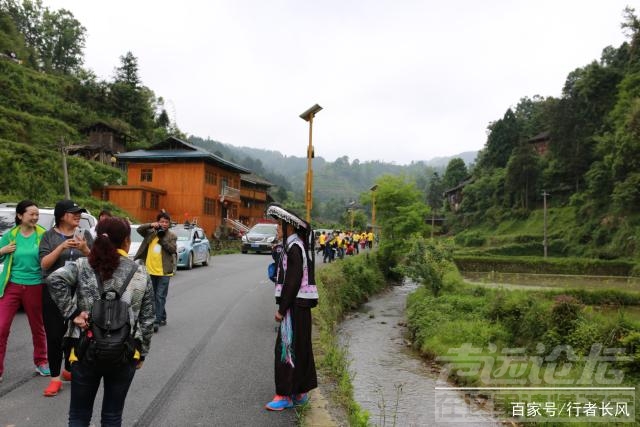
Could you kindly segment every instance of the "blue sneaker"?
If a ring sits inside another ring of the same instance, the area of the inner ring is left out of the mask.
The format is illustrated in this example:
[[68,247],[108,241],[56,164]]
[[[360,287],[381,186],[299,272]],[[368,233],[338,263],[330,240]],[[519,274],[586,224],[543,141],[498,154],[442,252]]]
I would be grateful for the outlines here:
[[43,363],[45,364],[37,365],[35,369],[38,374],[42,376],[50,376],[50,369],[48,364],[47,363]]
[[294,406],[291,398],[287,396],[275,395],[272,401],[265,405],[265,409],[272,411],[281,411],[285,409],[291,408]]
[[300,393],[302,394],[293,395],[291,398],[294,404],[294,405],[299,406],[304,405],[308,402],[310,398],[308,393]]

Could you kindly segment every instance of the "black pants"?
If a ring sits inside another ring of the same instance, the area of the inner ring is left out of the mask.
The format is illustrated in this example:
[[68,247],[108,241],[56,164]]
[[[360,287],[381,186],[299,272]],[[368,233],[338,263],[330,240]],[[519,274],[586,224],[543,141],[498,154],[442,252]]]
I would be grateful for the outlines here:
[[64,344],[63,338],[67,330],[67,323],[60,312],[57,306],[51,297],[47,286],[45,285],[42,293],[43,305],[43,321],[46,335],[47,349],[47,354],[49,366],[51,373],[51,377],[56,377],[60,376],[62,361],[65,360],[65,369],[70,370],[68,359],[68,346]]
[[101,378],[104,382],[104,393],[101,414],[101,425],[110,427],[121,426],[123,410],[127,393],[136,371],[135,362],[131,362],[116,368],[101,368],[97,366],[88,365],[81,362],[75,362],[72,367],[72,382],[69,412],[69,427],[86,427],[90,425],[93,409],[94,401],[100,385]]

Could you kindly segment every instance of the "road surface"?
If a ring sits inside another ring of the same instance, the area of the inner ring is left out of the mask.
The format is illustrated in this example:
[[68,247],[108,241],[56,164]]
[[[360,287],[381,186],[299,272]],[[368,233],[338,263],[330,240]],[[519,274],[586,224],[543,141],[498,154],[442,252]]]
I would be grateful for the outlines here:
[[[272,261],[269,255],[236,254],[212,257],[209,267],[196,267],[190,271],[181,270],[172,278],[167,302],[168,324],[154,334],[149,355],[142,369],[137,372],[127,397],[123,420],[124,426],[284,426],[297,424],[294,410],[271,414],[262,407],[274,395],[273,372],[273,349],[275,337],[273,286],[267,279],[267,265]],[[64,388],[58,396],[50,398],[43,397],[42,393],[50,378],[36,376],[33,365],[31,338],[25,314],[21,312],[15,318],[11,331],[5,363],[4,381],[0,383],[0,426],[66,426],[71,385],[64,382]],[[99,425],[102,398],[100,393],[96,399],[92,424]]]

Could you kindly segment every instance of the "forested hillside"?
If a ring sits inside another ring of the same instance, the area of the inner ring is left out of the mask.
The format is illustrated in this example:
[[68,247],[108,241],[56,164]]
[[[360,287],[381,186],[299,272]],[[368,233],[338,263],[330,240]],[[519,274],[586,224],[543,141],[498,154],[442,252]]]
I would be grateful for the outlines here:
[[[506,221],[526,220],[534,209],[541,209],[543,189],[548,193],[553,215],[563,216],[565,227],[550,231],[555,242],[555,255],[586,255],[608,258],[637,256],[640,252],[640,88],[640,23],[633,9],[627,8],[622,28],[628,36],[628,41],[617,47],[605,47],[600,58],[568,73],[560,98],[535,96],[522,98],[514,108],[507,109],[503,116],[490,124],[488,137],[472,175],[472,182],[464,187],[463,199],[458,211],[450,215],[450,223],[454,232],[477,227],[476,233],[485,244],[492,236],[487,231],[494,231]],[[548,151],[544,154],[537,154],[529,140],[540,133],[548,139]],[[542,242],[542,224],[529,237],[530,241]]]
[[[179,132],[169,121],[161,99],[141,83],[138,74],[136,57],[130,52],[125,52],[116,66],[113,78],[109,81],[98,80],[92,72],[82,68],[84,43],[86,29],[66,10],[49,10],[39,1],[0,0],[0,171],[0,200],[5,201],[28,197],[42,204],[51,204],[64,195],[62,167],[60,146],[85,142],[82,129],[100,120],[128,135],[132,140],[130,148],[145,146],[154,141]],[[125,178],[119,169],[73,157],[69,161],[71,195],[89,206],[96,203],[90,199],[90,188],[109,183],[122,182]]]

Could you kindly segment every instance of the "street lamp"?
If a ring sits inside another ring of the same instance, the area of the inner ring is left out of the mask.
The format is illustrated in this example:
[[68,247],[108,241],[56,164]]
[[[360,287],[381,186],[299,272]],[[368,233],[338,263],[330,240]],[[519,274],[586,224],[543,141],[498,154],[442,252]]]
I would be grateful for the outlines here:
[[312,199],[313,171],[312,173],[312,160],[314,157],[314,151],[312,143],[312,133],[313,119],[318,112],[322,110],[322,107],[317,104],[315,104],[299,116],[300,117],[309,123],[309,142],[307,150],[307,157],[308,163],[306,179],[305,199],[306,211],[306,221],[310,223],[311,219]]
[[378,185],[376,184],[370,188],[370,191],[372,191],[372,230],[376,229],[375,228],[376,218],[376,210],[375,199],[376,191],[378,187]]

